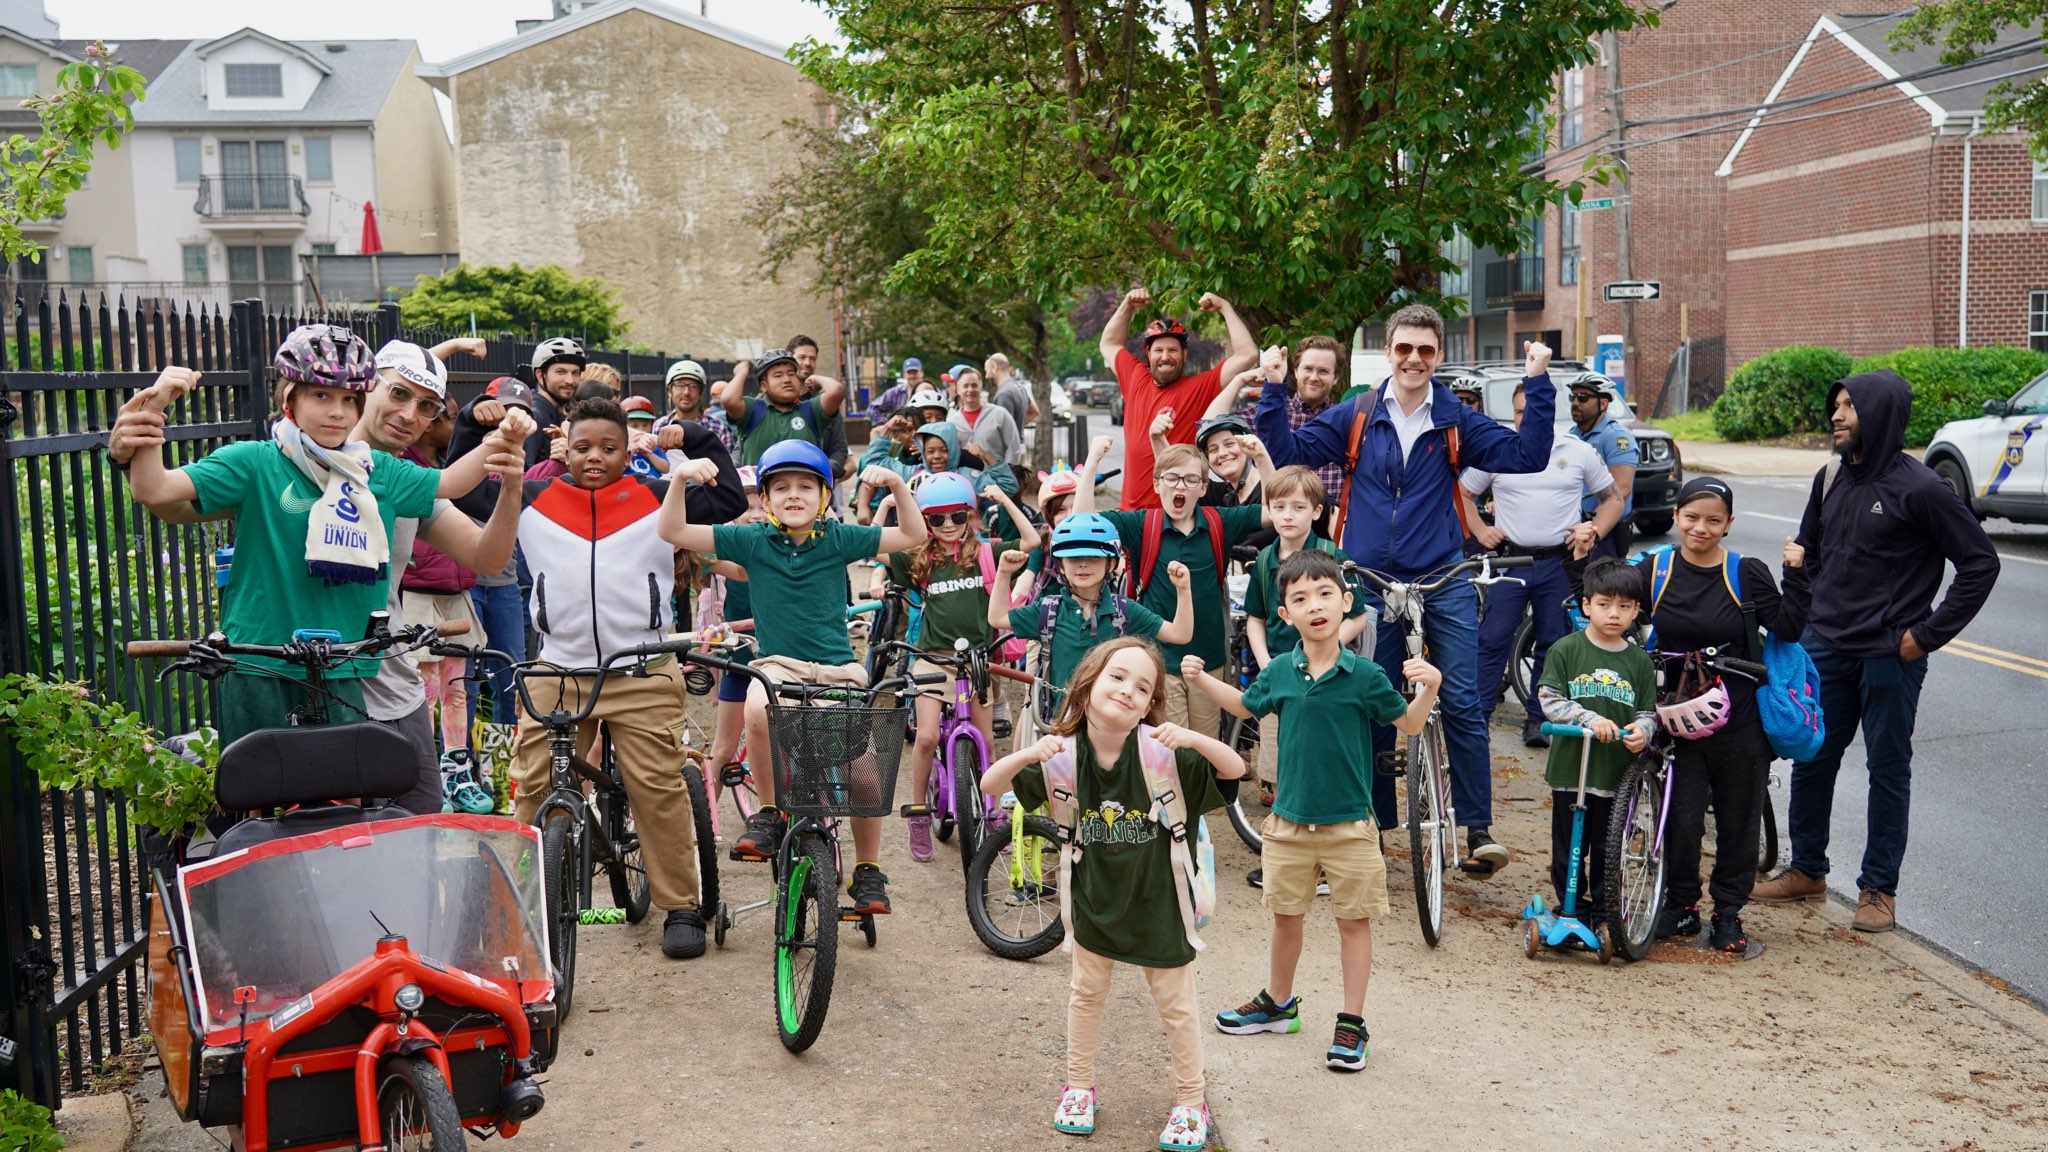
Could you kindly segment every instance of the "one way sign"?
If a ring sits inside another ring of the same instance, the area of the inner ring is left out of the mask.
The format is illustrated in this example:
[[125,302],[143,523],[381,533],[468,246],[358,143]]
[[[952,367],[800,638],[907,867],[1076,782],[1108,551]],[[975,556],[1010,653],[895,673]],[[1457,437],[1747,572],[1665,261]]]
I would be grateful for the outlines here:
[[1606,284],[1603,288],[1603,296],[1606,301],[1642,301],[1655,300],[1661,298],[1661,283],[1656,281],[1626,281]]

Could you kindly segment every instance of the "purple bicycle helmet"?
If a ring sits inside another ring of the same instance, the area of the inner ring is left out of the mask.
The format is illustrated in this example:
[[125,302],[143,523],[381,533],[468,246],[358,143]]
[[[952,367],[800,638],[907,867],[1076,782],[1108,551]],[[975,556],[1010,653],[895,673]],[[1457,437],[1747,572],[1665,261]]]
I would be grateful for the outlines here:
[[365,341],[345,327],[326,324],[301,325],[288,334],[275,353],[272,364],[280,377],[295,384],[317,384],[357,391],[370,391],[375,385],[375,369],[372,353]]

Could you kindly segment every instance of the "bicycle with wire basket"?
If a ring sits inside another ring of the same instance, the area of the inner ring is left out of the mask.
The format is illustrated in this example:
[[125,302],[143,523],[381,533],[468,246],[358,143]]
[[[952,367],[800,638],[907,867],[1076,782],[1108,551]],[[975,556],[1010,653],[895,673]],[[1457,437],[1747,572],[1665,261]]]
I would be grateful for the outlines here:
[[[1406,778],[1406,800],[1417,913],[1425,941],[1434,948],[1442,937],[1444,904],[1444,874],[1455,863],[1456,817],[1440,701],[1431,711],[1424,728],[1378,765],[1378,770]],[[1495,575],[1496,570],[1531,566],[1532,557],[1501,558],[1484,555],[1464,560],[1413,581],[1401,581],[1352,562],[1345,562],[1345,572],[1357,575],[1380,593],[1384,606],[1383,618],[1396,620],[1403,631],[1407,657],[1425,658],[1424,607],[1426,598],[1463,577],[1482,587],[1514,578]]]
[[[614,746],[600,725],[599,763],[594,765],[577,753],[577,731],[595,708],[610,677],[620,675],[644,676],[650,661],[685,651],[698,643],[694,635],[684,635],[611,653],[598,668],[564,668],[542,660],[517,661],[503,651],[442,643],[433,649],[440,655],[509,665],[523,715],[548,730],[550,784],[531,822],[540,829],[550,957],[556,971],[558,1012],[566,1019],[573,1000],[578,926],[603,919],[593,902],[596,870],[604,869],[615,905],[630,924],[643,921],[652,901],[638,834]],[[689,795],[699,872],[700,912],[708,916],[719,904],[717,861],[706,785],[698,764],[686,757],[678,766]],[[554,708],[544,708],[535,700],[531,681],[557,683]],[[588,677],[591,683],[579,706],[565,707],[570,679]]]
[[[801,1053],[815,1043],[827,1016],[836,966],[839,924],[856,923],[871,948],[877,943],[875,916],[841,904],[839,820],[845,817],[881,817],[891,812],[910,710],[901,704],[881,705],[879,699],[906,691],[905,679],[885,680],[865,688],[774,681],[754,668],[695,646],[679,654],[684,661],[758,681],[768,693],[768,756],[777,806],[791,818],[772,859],[775,949],[774,986],[778,1038],[787,1050]],[[720,936],[728,919],[719,911]]]

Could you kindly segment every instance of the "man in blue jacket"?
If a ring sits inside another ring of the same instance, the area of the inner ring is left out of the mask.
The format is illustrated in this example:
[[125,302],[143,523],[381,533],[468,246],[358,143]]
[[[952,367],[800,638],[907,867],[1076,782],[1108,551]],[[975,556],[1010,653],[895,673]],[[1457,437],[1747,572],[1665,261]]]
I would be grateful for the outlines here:
[[[1910,383],[1888,369],[1845,377],[1832,385],[1828,398],[1835,460],[1816,475],[1794,544],[1805,552],[1803,565],[1785,569],[1788,597],[1810,590],[1809,624],[1803,643],[1819,674],[1826,740],[1814,760],[1793,764],[1788,824],[1792,860],[1782,873],[1756,885],[1752,898],[1763,904],[1825,898],[1835,777],[1860,726],[1869,780],[1866,844],[1858,881],[1859,900],[1852,927],[1871,933],[1894,928],[1897,885],[1908,832],[1913,731],[1929,654],[1955,638],[1985,604],[2001,570],[1997,552],[1970,510],[1934,471],[1902,450],[1912,400]],[[1956,574],[1939,606],[1933,602],[1949,564]]]
[[[1295,431],[1288,427],[1284,389],[1267,388],[1261,397],[1255,425],[1276,466],[1347,464],[1348,512],[1337,528],[1339,544],[1352,561],[1404,581],[1417,579],[1463,559],[1455,486],[1461,466],[1514,475],[1539,471],[1550,463],[1556,395],[1546,370],[1552,351],[1538,341],[1526,344],[1524,420],[1516,431],[1465,405],[1432,374],[1441,359],[1444,331],[1442,317],[1431,307],[1410,304],[1388,318],[1386,355],[1393,374],[1381,386],[1335,405]],[[1428,598],[1423,622],[1432,660],[1444,674],[1441,693],[1457,818],[1467,828],[1467,850],[1460,867],[1472,875],[1487,876],[1508,862],[1508,851],[1491,838],[1490,752],[1477,678],[1477,590],[1461,580]],[[1383,616],[1377,639],[1377,660],[1397,684],[1406,650],[1399,627],[1387,620],[1376,596],[1371,599]],[[1397,817],[1392,776],[1375,774],[1372,803],[1380,827],[1391,827]],[[1371,736],[1377,757],[1392,753],[1393,729],[1375,725]]]

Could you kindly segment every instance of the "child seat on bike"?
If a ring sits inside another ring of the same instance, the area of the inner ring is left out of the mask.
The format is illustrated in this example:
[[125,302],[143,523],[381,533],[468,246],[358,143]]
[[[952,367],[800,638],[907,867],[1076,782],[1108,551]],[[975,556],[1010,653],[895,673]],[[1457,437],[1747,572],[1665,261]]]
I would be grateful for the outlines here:
[[411,790],[417,778],[410,742],[391,728],[373,721],[343,724],[262,729],[248,734],[221,751],[216,774],[215,797],[227,811],[265,812],[288,808],[279,815],[248,818],[220,835],[214,855],[218,857],[261,843],[364,821],[400,819],[416,815],[385,800]]

